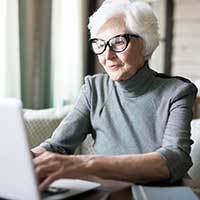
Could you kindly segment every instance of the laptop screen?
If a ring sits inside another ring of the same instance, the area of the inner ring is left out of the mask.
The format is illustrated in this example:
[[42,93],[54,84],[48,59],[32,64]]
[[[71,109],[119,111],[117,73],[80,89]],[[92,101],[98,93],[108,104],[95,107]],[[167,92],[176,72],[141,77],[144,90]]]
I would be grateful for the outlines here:
[[[32,160],[32,156],[29,147],[28,139],[23,119],[22,110],[22,104],[20,100],[14,99],[0,99],[0,156],[1,160],[0,171],[0,196],[9,199],[32,200],[37,200],[41,199],[36,178]],[[52,183],[49,193],[60,193],[52,196],[56,197],[51,199],[61,199],[61,195],[65,194],[64,198],[74,195],[90,190],[99,186],[101,184],[92,182],[80,180],[72,179],[61,179]],[[49,199],[45,197],[44,199]]]

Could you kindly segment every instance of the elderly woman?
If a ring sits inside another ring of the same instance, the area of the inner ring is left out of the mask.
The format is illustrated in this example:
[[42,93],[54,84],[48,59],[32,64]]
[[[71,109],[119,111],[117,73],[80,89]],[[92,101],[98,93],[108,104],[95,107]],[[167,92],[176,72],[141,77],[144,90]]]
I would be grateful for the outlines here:
[[[41,190],[45,189],[50,183],[59,178],[78,178],[90,176],[136,182],[144,182],[165,180],[170,181],[177,181],[185,175],[192,164],[190,156],[190,147],[192,143],[190,139],[190,123],[192,116],[192,108],[196,95],[197,89],[191,82],[183,78],[173,77],[158,73],[149,68],[148,62],[152,54],[158,45],[159,40],[157,20],[149,5],[141,2],[133,2],[126,0],[106,0],[102,5],[90,18],[89,27],[91,35],[90,43],[94,52],[98,57],[100,63],[107,73],[87,76],[74,108],[70,115],[66,117],[55,131],[52,137],[33,150],[36,156],[34,160],[37,174],[40,181]],[[77,146],[84,140],[90,132],[95,140],[94,147],[95,155],[72,155]]]

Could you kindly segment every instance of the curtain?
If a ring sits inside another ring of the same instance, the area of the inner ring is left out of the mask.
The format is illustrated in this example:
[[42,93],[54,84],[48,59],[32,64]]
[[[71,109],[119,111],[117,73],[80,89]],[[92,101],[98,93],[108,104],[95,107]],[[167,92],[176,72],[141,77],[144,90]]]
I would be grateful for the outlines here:
[[0,86],[0,97],[15,97],[20,98],[20,93],[21,93],[19,81],[20,77],[20,72],[19,68],[20,64],[19,59],[19,33],[18,6],[18,0],[1,0],[1,5],[0,10],[1,14],[0,21],[1,30],[0,35]]
[[0,27],[3,27],[1,28],[0,39],[0,71],[0,86],[1,84],[0,91],[0,95],[2,98],[5,94],[5,66],[4,68],[6,61],[6,56],[5,52],[6,48],[6,16],[6,0],[4,0],[1,2],[1,6],[0,10],[2,18],[1,16],[0,21]]
[[70,2],[65,0],[19,0],[20,36],[20,48],[21,70],[21,94],[25,107],[38,108],[42,108],[56,106],[61,106],[65,104],[73,103],[78,93],[83,80],[84,57],[83,45],[84,47],[84,30],[88,28],[83,29],[83,23],[85,23],[84,9],[85,3],[80,0],[74,0]]
[[53,0],[52,19],[52,80],[53,88],[52,86],[53,98],[53,106],[60,106],[65,104],[69,104],[73,102],[79,92],[80,87],[83,81],[84,66],[84,62],[86,47],[84,50],[85,42],[85,33],[87,28],[86,26],[85,15],[84,11],[87,4],[87,2],[80,0],[67,1],[65,0]]
[[21,75],[21,97],[25,108],[45,108],[51,106],[51,81],[50,83],[51,65],[50,61],[51,59],[51,12],[52,0],[19,0],[19,4],[20,38],[20,59],[21,69],[20,67]]
[[87,32],[88,15],[87,11],[89,1],[75,0],[71,2],[64,0],[1,0],[1,8],[5,12],[0,12],[4,18],[2,27],[4,27],[1,35],[2,43],[1,50],[0,87],[0,96],[13,97],[21,98],[25,108],[30,108],[37,109],[73,103],[78,94],[83,81],[83,77],[86,72],[88,45],[88,30]]

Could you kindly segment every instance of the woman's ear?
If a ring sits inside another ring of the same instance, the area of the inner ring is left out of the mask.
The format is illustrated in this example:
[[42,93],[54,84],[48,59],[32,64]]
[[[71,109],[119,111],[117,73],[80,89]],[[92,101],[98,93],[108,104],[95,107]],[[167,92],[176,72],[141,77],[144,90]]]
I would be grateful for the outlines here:
[[146,49],[145,41],[144,40],[140,38],[138,41],[139,46],[138,50],[140,51],[143,56],[144,60],[147,60],[145,59],[149,56],[148,55],[147,56],[145,51]]

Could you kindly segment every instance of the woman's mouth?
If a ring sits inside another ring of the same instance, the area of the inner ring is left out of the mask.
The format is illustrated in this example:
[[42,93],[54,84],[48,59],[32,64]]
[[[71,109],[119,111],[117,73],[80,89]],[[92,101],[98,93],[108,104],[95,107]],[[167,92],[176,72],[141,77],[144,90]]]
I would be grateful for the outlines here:
[[110,70],[117,70],[122,66],[118,65],[109,65],[106,67]]

